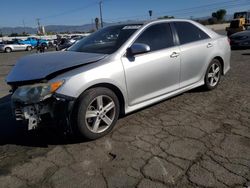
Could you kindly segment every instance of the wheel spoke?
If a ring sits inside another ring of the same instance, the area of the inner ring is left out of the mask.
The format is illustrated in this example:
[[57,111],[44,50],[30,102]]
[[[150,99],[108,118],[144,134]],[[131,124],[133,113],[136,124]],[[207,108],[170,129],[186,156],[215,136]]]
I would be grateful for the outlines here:
[[215,73],[217,73],[221,70],[219,69],[221,68],[217,67],[214,72]]
[[218,77],[214,77],[215,82],[218,82],[219,78]]
[[97,132],[98,128],[99,128],[100,122],[101,120],[98,118],[96,118],[96,119],[93,126],[93,131],[96,132]]
[[86,118],[90,118],[97,117],[98,110],[97,112],[97,110],[91,111],[90,110],[86,112]]
[[103,107],[103,96],[98,96],[97,99],[97,106],[100,111]]
[[208,78],[209,78],[213,77],[213,73],[208,73]]
[[112,121],[109,117],[105,115],[102,119],[108,126],[111,125]]
[[115,107],[115,105],[113,101],[109,103],[102,109],[106,112],[104,113],[106,113]]
[[215,71],[215,64],[212,64],[212,70],[214,74]]
[[210,81],[210,85],[213,86],[214,78],[212,77]]

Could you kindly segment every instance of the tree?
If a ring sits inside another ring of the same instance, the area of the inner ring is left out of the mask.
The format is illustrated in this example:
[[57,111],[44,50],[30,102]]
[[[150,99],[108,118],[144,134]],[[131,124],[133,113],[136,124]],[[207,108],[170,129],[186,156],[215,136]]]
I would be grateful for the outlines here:
[[221,9],[217,11],[212,13],[212,17],[217,19],[219,21],[223,21],[226,14],[227,13],[225,9]]
[[86,33],[92,33],[96,31],[95,29],[91,29]]
[[24,36],[29,36],[28,33],[24,32],[23,31],[21,35]]
[[18,33],[12,33],[8,36],[11,37],[15,37],[19,36]]
[[213,17],[208,19],[208,24],[211,25],[218,23],[217,22],[217,18]]

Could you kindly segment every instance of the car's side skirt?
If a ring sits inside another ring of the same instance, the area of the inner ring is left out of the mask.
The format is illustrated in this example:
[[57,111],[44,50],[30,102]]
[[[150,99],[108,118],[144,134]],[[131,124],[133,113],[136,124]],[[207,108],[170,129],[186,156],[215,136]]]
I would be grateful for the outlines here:
[[127,114],[137,110],[153,104],[161,101],[172,97],[182,93],[198,87],[204,85],[204,79],[202,79],[202,80],[186,87],[182,88],[166,94],[143,102],[132,106],[126,106],[125,109],[125,114]]

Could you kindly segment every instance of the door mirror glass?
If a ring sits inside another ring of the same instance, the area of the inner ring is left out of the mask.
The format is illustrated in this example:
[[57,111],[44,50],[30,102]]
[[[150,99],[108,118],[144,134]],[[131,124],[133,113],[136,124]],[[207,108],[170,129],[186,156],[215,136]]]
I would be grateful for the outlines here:
[[133,55],[145,53],[150,52],[150,46],[146,44],[140,43],[134,43],[127,51],[128,55]]

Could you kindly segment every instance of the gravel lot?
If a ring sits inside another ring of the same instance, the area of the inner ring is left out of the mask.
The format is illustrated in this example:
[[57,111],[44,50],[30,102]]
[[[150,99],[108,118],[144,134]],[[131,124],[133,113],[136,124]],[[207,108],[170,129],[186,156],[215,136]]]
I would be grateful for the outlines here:
[[0,187],[105,187],[138,187],[142,188],[151,187],[243,187],[250,186],[250,59],[250,50],[232,51],[231,70],[222,80],[218,88],[208,93],[199,88],[162,102],[120,119],[113,132],[99,140],[88,142],[67,137],[52,126],[41,130],[28,133],[22,130],[22,126],[14,121],[11,115],[8,88],[4,81],[5,76],[15,63],[18,58],[31,52],[17,52],[9,54],[0,53]]

